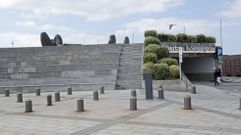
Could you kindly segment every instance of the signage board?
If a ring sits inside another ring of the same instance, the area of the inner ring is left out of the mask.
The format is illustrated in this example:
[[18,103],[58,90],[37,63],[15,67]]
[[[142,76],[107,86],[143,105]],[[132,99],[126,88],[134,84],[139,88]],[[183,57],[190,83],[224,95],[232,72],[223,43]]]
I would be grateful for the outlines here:
[[182,47],[183,51],[183,53],[215,53],[216,51],[215,44],[211,44],[205,43],[206,44],[196,43],[161,43],[161,45],[166,47],[168,48],[170,53],[177,53],[179,52],[179,48]]

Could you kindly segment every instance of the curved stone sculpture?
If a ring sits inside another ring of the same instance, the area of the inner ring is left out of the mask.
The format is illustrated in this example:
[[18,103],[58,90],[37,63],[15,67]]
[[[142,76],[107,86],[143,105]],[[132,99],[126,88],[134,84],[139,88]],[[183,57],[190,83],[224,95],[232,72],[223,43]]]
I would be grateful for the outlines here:
[[124,43],[122,44],[130,44],[129,37],[127,35],[124,40]]
[[108,44],[116,44],[116,39],[114,33],[112,36],[111,34],[109,40]]
[[42,32],[40,35],[40,39],[42,46],[55,46],[57,45],[52,42],[54,41],[51,41],[51,40],[46,32]]
[[54,38],[55,43],[57,46],[62,45],[63,45],[62,37],[58,34],[56,34]]

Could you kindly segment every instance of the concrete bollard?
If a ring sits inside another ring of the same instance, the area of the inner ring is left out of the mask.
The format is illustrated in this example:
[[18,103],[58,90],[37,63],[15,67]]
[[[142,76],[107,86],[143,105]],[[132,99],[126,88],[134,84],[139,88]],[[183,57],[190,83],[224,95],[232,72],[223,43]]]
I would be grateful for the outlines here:
[[25,111],[26,113],[33,112],[32,107],[32,102],[29,98],[26,102],[25,100]]
[[241,110],[241,96],[240,99],[240,105],[239,109]]
[[55,95],[55,102],[60,102],[60,92],[56,92]]
[[137,110],[137,98],[133,96],[130,98],[130,110]]
[[23,100],[22,93],[17,93],[17,102],[19,103],[23,102]]
[[84,110],[84,99],[81,98],[77,100],[77,112],[83,112]]
[[38,87],[38,89],[36,89],[36,96],[40,96],[41,95],[41,91]]
[[67,93],[67,95],[72,95],[72,88],[68,88]]
[[191,98],[188,94],[185,98],[184,96],[184,109],[187,110],[191,110],[192,109],[191,104]]
[[104,86],[101,86],[100,89],[100,94],[104,94],[105,93],[104,90]]
[[191,92],[192,94],[196,94],[196,87],[194,86],[192,86]]
[[164,92],[161,88],[159,91],[158,89],[158,99],[164,99]]
[[132,96],[135,97],[137,96],[136,90],[131,90],[131,98]]
[[94,101],[98,101],[99,100],[99,96],[98,91],[94,91],[93,94],[93,99]]
[[9,90],[5,90],[5,97],[9,97],[10,95],[10,91]]
[[51,95],[47,95],[47,106],[52,106],[52,96]]

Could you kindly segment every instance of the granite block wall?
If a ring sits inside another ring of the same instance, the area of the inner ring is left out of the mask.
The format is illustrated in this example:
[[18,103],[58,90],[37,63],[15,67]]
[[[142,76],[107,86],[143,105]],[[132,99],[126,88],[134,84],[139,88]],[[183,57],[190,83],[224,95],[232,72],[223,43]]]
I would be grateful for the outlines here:
[[45,47],[23,48],[0,48],[0,91],[3,91],[5,88],[12,89],[12,92],[16,92],[17,88],[21,87],[25,90],[30,91],[34,91],[36,87],[42,87],[43,90],[50,91],[56,89],[60,90],[64,90],[71,86],[76,90],[91,90],[96,89],[100,86],[104,85],[108,89],[115,89],[115,84],[116,80],[120,54],[121,50],[121,44],[117,44],[113,45],[92,45],[88,46],[80,45],[73,45],[54,47]]

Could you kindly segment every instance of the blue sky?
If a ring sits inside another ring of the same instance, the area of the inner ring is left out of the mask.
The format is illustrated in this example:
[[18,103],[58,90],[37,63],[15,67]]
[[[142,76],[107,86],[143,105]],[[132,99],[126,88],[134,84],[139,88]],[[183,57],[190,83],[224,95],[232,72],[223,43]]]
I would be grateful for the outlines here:
[[[40,46],[39,36],[41,32],[46,31],[52,39],[56,33],[60,34],[62,36],[64,43],[75,43],[88,44],[107,43],[110,34],[115,34],[117,38],[117,42],[123,42],[125,36],[129,36],[132,42],[134,34],[134,42],[143,42],[143,32],[148,29],[155,29],[161,33],[170,33],[175,34],[183,32],[184,25],[185,26],[187,34],[199,34],[201,33],[206,35],[215,36],[217,40],[217,45],[220,45],[219,26],[220,19],[222,19],[223,25],[223,46],[225,54],[241,54],[241,0],[40,0],[0,0],[0,14],[1,18],[0,25],[0,47],[12,47],[11,42],[14,42],[14,47],[25,47]],[[170,23],[178,24],[171,30],[167,29]]]

